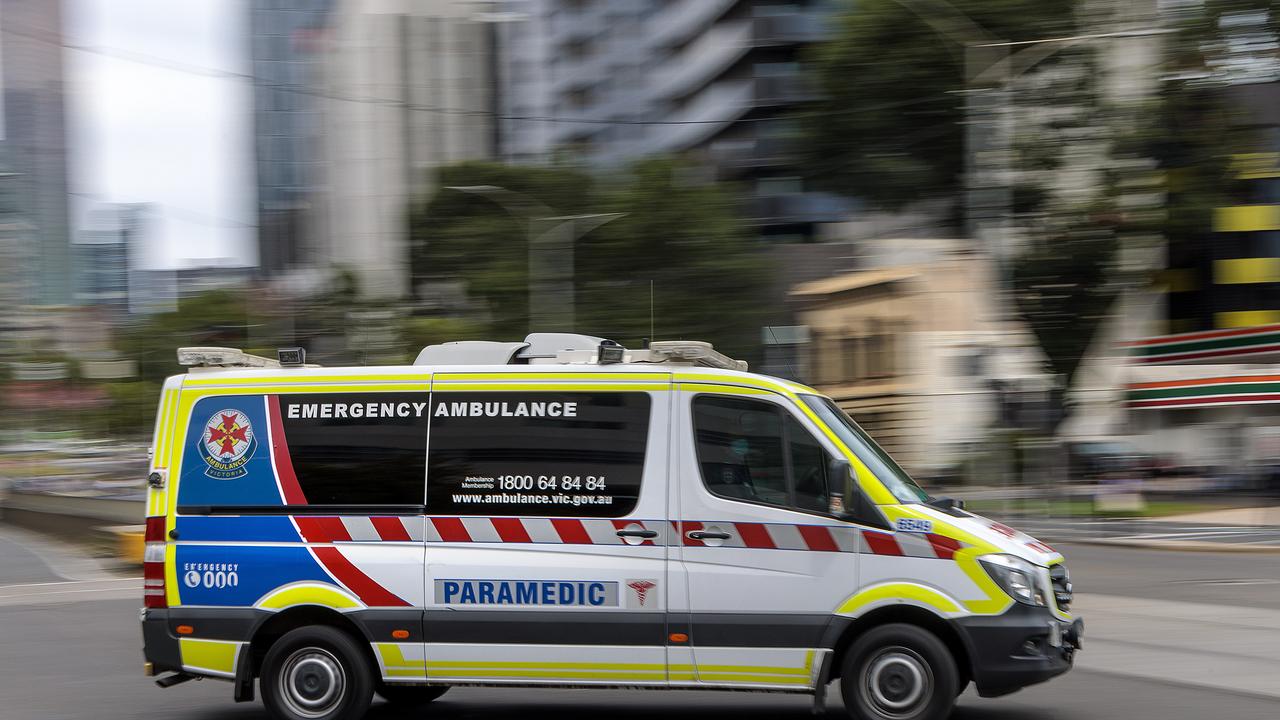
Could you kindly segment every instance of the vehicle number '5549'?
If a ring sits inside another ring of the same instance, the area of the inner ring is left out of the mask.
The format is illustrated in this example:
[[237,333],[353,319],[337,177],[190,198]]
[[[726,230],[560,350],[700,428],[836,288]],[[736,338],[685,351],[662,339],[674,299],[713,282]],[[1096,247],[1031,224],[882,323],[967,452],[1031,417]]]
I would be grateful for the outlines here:
[[569,475],[561,476],[533,475],[503,475],[498,477],[498,487],[502,490],[576,490],[601,491],[606,488],[605,476],[599,476],[589,475],[585,476]]

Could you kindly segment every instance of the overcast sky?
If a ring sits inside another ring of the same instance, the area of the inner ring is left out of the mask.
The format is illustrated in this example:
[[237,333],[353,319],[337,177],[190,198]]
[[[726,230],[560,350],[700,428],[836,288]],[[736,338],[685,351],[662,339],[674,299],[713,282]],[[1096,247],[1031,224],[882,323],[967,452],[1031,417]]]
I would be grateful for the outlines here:
[[150,267],[188,266],[212,258],[229,258],[236,264],[256,264],[254,175],[252,161],[251,86],[243,80],[218,75],[250,72],[246,41],[247,11],[244,0],[67,0],[64,6],[65,43],[95,48],[98,52],[66,51],[71,177],[78,224],[91,196],[106,201],[155,203],[158,211],[148,255]]

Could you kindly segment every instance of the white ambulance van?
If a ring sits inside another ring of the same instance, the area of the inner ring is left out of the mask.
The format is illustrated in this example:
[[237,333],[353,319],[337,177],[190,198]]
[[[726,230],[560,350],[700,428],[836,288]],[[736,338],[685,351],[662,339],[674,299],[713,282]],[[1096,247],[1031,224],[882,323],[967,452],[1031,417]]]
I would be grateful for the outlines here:
[[809,694],[820,709],[827,684],[837,680],[851,717],[881,720],[943,719],[969,683],[984,697],[1005,694],[1069,670],[1083,630],[1070,611],[1071,585],[1060,553],[1024,534],[927,495],[833,402],[803,385],[755,374],[701,342],[657,342],[640,351],[579,334],[532,334],[523,342],[461,342],[427,347],[412,367],[306,367],[298,350],[271,360],[224,348],[184,348],[177,353],[189,372],[167,379],[160,399],[147,501],[143,628],[145,669],[164,688],[194,678],[228,679],[238,702],[260,696],[277,719],[359,719],[376,695],[393,704],[426,704],[456,685],[654,688],[773,691]]

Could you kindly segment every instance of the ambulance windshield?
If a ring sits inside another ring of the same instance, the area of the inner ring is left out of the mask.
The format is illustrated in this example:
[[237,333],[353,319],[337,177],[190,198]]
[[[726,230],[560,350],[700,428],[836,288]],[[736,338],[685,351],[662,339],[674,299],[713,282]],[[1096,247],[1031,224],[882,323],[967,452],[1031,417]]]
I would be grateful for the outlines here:
[[867,466],[870,471],[886,486],[899,502],[928,502],[929,496],[893,459],[843,411],[827,397],[814,395],[800,395],[802,399],[822,420]]

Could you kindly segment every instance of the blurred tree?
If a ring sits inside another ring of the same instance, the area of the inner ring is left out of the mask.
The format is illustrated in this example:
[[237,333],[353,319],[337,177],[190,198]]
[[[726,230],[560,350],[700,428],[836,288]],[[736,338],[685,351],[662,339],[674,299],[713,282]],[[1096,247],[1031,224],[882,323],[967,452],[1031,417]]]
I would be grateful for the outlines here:
[[[633,346],[650,334],[650,280],[654,285],[653,328],[662,338],[705,339],[730,352],[743,352],[756,347],[760,312],[755,302],[766,278],[761,256],[738,221],[731,196],[720,187],[701,178],[692,167],[670,159],[650,159],[627,171],[597,177],[566,167],[507,166],[485,163],[466,163],[441,169],[436,194],[413,209],[411,220],[411,248],[415,288],[434,280],[464,279],[469,297],[483,301],[486,317],[471,315],[471,337],[522,338],[528,327],[528,226],[488,198],[448,188],[490,185],[527,195],[562,215],[623,212],[626,216],[593,230],[575,242],[575,283],[578,327],[564,329],[608,337]],[[467,332],[465,325],[418,325],[411,321],[406,332],[425,341],[442,329]]]
[[[848,9],[838,17],[834,38],[817,46],[810,59],[821,99],[805,109],[801,116],[806,131],[800,150],[816,181],[834,191],[892,208],[931,198],[955,199],[963,189],[964,150],[965,48],[921,17],[920,3],[891,0],[850,0]],[[1064,36],[1073,33],[1075,1],[1013,0],[948,0],[948,4],[996,39],[1021,41]]]
[[139,323],[122,328],[117,336],[116,347],[123,355],[138,362],[139,374],[142,380],[157,382],[168,376],[182,372],[183,368],[177,364],[176,349],[181,346],[204,345],[224,345],[232,347],[246,347],[249,326],[255,322],[244,293],[220,290],[181,299],[175,311],[154,315]]

